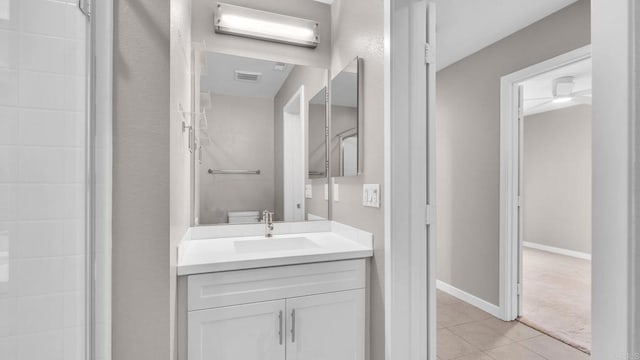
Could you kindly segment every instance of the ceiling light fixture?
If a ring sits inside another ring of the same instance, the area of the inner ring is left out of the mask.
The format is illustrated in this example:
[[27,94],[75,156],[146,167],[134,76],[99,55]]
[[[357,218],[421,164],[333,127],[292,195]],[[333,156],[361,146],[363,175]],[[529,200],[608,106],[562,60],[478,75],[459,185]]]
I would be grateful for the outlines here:
[[556,104],[565,103],[571,101],[573,98],[570,96],[564,96],[562,97],[557,97],[552,100],[553,103]]
[[318,23],[311,20],[294,17],[228,4],[218,3],[214,21],[215,29],[215,33],[227,34],[263,40],[312,48],[316,48],[319,43],[318,27]]
[[556,104],[567,103],[573,99],[573,91],[575,84],[575,80],[573,76],[566,76],[558,78],[553,81],[553,96],[552,103]]

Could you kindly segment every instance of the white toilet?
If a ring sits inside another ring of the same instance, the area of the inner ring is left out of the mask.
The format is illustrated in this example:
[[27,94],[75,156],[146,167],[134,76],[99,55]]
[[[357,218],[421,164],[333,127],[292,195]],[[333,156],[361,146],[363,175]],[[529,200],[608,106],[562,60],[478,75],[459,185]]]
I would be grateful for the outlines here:
[[260,223],[260,211],[255,211],[240,211],[228,212],[228,224],[245,224]]

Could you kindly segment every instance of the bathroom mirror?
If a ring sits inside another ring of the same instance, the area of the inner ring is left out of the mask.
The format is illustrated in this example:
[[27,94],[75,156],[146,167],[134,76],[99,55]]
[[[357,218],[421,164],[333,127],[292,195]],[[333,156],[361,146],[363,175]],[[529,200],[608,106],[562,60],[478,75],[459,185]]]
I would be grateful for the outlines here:
[[331,84],[330,166],[330,177],[338,177],[357,176],[362,172],[363,160],[363,119],[361,106],[362,102],[362,80],[363,62],[361,58],[356,58],[344,69],[332,79]]
[[314,148],[323,145],[317,142],[315,131],[316,123],[326,123],[326,102],[313,97],[326,89],[328,81],[326,69],[297,65],[279,61],[259,59],[214,52],[202,52],[195,56],[194,69],[198,75],[193,78],[197,94],[194,109],[202,109],[195,116],[194,186],[194,221],[195,225],[254,223],[261,222],[264,209],[273,212],[274,221],[298,221],[328,219],[328,204],[322,192],[316,189],[327,183],[326,171],[317,169],[315,163],[326,163],[326,152],[307,155],[312,135]]
[[327,125],[327,88],[325,87],[313,96],[309,102],[308,157],[308,179],[326,178],[327,174],[327,135],[326,131]]
[[314,95],[309,102],[308,107],[309,114],[308,129],[307,155],[308,173],[305,190],[305,197],[308,210],[307,216],[307,220],[322,219],[322,214],[327,214],[329,205],[327,200],[325,200],[325,188],[328,183],[328,160],[327,131],[328,123],[327,118],[328,108],[327,95],[328,97],[327,87],[324,87]]

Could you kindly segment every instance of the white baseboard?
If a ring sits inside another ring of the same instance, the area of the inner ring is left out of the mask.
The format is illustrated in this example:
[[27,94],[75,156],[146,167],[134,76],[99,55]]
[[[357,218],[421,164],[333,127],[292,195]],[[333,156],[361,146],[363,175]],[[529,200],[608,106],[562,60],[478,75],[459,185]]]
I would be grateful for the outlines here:
[[442,291],[482,310],[500,319],[504,318],[503,317],[503,311],[497,306],[477,297],[455,287],[451,285],[440,280],[437,280],[436,285],[438,290]]
[[591,260],[591,254],[560,248],[529,242],[523,242],[523,246],[530,248],[549,252],[558,254],[586,260]]

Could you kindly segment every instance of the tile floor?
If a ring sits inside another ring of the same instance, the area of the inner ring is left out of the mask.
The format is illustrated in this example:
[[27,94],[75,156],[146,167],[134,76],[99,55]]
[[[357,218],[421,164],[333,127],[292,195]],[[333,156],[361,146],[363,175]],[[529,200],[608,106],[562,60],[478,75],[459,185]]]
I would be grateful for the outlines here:
[[437,313],[438,319],[437,350],[438,360],[585,360],[590,358],[588,355],[565,344],[524,325],[518,322],[504,322],[477,308],[438,290],[437,299]]

